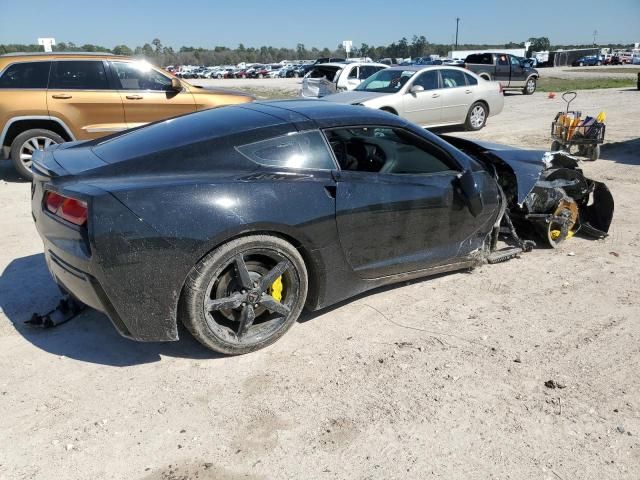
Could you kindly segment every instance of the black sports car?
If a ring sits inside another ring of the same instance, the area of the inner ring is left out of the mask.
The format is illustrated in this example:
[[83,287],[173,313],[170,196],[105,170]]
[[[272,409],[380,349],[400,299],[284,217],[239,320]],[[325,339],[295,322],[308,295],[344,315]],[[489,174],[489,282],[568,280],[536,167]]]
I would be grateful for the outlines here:
[[[35,156],[32,207],[37,229],[43,240],[48,267],[62,290],[85,304],[106,313],[122,336],[144,341],[177,340],[179,319],[208,348],[230,354],[246,353],[274,342],[296,321],[304,306],[314,311],[372,288],[403,280],[505,260],[529,249],[536,234],[552,247],[579,229],[594,236],[606,236],[613,212],[613,199],[604,185],[585,178],[572,157],[562,153],[546,154],[454,138],[440,138],[394,115],[361,107],[302,100],[246,104],[215,109],[170,119],[94,141],[61,144]],[[496,247],[500,234],[511,245],[498,251]]]

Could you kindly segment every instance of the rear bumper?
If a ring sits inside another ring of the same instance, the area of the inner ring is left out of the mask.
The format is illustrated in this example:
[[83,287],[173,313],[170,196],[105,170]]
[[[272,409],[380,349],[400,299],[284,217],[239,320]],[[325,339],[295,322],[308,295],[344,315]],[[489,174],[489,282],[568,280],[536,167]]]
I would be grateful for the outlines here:
[[85,192],[79,192],[80,185],[74,184],[75,191],[62,188],[61,192],[88,201],[91,214],[87,228],[80,228],[48,213],[42,207],[43,189],[58,188],[36,175],[32,203],[32,211],[37,231],[43,240],[46,263],[56,283],[65,291],[82,303],[106,314],[121,335],[137,341],[169,341],[178,339],[176,315],[180,289],[161,276],[150,289],[141,288],[158,272],[157,262],[165,258],[173,258],[170,245],[157,238],[157,234],[137,218],[110,194],[85,185]]
[[106,314],[120,334],[128,338],[135,339],[134,337],[120,317],[97,280],[91,275],[75,267],[58,256],[50,250],[46,250],[45,255],[47,266],[55,282],[66,292],[77,300],[88,306]]

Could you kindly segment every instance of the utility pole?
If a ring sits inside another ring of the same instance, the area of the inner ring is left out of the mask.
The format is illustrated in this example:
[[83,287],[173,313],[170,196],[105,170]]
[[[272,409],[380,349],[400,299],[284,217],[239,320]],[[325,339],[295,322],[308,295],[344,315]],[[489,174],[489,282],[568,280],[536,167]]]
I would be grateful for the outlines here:
[[456,30],[455,43],[455,47],[456,51],[458,47],[458,40],[459,24],[460,18],[458,17],[456,17]]
[[593,35],[593,45],[595,48],[596,44],[596,39],[598,32],[597,30],[594,30]]

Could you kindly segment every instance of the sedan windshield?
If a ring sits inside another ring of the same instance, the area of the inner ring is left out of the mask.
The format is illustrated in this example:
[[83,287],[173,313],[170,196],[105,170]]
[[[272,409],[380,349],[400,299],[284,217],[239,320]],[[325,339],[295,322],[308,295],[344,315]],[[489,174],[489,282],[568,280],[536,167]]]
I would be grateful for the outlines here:
[[360,84],[355,90],[360,91],[391,93],[398,92],[416,72],[412,70],[406,70],[384,69],[371,76]]

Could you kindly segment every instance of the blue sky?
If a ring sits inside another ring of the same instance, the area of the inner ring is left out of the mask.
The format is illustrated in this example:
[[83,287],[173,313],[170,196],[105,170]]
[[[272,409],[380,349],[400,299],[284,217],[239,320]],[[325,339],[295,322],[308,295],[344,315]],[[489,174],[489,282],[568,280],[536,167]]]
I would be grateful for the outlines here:
[[141,45],[157,37],[166,45],[175,47],[186,46],[211,47],[217,45],[235,47],[240,43],[249,46],[269,45],[290,48],[301,42],[307,47],[333,48],[344,39],[353,40],[354,44],[385,45],[404,36],[410,39],[413,34],[424,35],[433,43],[452,43],[455,32],[455,17],[461,17],[459,43],[490,43],[521,42],[531,37],[546,36],[554,43],[591,43],[596,29],[598,43],[621,43],[640,42],[640,0],[521,1],[485,0],[414,1],[370,0],[225,1],[219,2],[200,0],[139,0],[98,2],[90,0],[0,0],[0,43],[35,43],[38,37],[49,36],[59,41],[72,41],[79,45],[89,43],[112,47],[118,44]]

